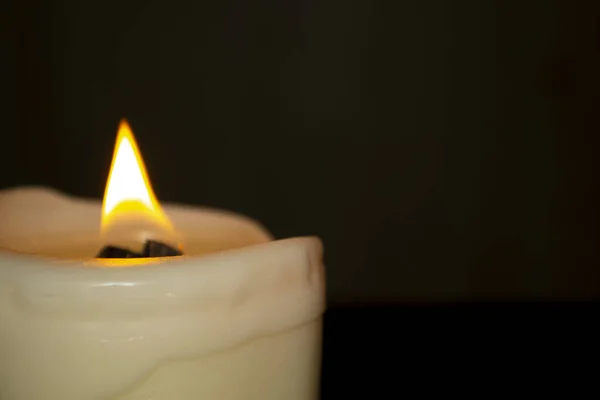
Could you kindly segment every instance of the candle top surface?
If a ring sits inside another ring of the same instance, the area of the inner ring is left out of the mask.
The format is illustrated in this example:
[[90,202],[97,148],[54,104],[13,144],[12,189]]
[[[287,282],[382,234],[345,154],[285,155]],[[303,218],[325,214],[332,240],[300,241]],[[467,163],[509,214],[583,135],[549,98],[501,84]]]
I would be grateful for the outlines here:
[[[52,189],[37,187],[27,187],[0,191],[0,248],[11,252],[58,259],[92,259],[100,248],[112,239],[101,233],[101,207],[97,200],[85,199],[68,196]],[[271,241],[271,236],[261,225],[247,217],[225,211],[185,205],[167,204],[163,208],[181,238],[187,255],[196,255]],[[111,264],[96,260],[96,265]],[[125,234],[131,233],[124,230]]]

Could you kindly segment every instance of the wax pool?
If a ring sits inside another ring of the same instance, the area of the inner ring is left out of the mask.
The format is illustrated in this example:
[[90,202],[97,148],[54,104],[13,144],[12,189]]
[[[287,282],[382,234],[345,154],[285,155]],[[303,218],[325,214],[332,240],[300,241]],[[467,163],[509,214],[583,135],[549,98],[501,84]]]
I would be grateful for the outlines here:
[[0,275],[0,399],[5,400],[238,400],[313,400],[318,398],[321,349],[321,319],[324,308],[324,277],[320,242],[314,238],[298,238],[274,241],[262,227],[247,218],[218,211],[166,204],[164,209],[184,239],[185,256],[166,259],[155,259],[124,267],[91,259],[104,243],[99,236],[100,202],[72,198],[44,188],[25,188],[0,192]]

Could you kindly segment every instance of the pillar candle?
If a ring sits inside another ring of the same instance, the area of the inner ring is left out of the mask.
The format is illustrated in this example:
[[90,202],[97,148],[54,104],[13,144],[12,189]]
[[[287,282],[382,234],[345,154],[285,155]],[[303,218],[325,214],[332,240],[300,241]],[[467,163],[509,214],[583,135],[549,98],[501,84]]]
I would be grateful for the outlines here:
[[123,260],[95,260],[94,255],[105,244],[100,233],[101,205],[99,201],[71,197],[47,188],[30,187],[0,191],[0,400],[313,400],[318,398],[321,350],[321,325],[325,302],[325,284],[321,242],[310,236],[275,241],[260,224],[242,216],[217,210],[166,203],[163,208],[182,240],[184,256],[167,258]]

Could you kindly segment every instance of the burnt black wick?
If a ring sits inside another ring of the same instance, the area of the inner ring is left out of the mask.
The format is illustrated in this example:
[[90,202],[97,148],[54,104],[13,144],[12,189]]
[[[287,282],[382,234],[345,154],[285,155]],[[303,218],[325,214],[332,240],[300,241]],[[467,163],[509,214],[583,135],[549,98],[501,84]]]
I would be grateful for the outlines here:
[[145,243],[141,252],[136,252],[123,248],[111,245],[105,246],[98,254],[95,258],[142,258],[165,257],[180,256],[184,254],[181,251],[164,243],[152,240],[147,240]]

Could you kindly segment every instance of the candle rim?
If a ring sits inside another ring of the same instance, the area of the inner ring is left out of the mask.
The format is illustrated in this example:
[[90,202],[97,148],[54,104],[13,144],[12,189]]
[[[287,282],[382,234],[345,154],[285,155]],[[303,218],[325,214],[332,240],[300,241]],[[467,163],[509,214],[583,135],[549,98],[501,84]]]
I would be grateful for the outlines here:
[[316,237],[307,236],[273,241],[206,255],[172,260],[164,264],[149,265],[144,268],[69,268],[67,264],[77,264],[73,261],[59,263],[31,262],[24,265],[12,257],[3,259],[0,269],[0,282],[11,287],[13,302],[21,308],[35,314],[51,314],[58,318],[71,319],[92,318],[97,319],[128,320],[133,317],[147,316],[167,318],[174,313],[212,313],[214,309],[236,307],[243,304],[269,304],[277,301],[278,293],[286,297],[299,299],[290,303],[298,310],[286,318],[286,312],[278,312],[280,321],[271,326],[276,331],[309,322],[321,315],[325,308],[325,274],[322,259],[322,242]]

